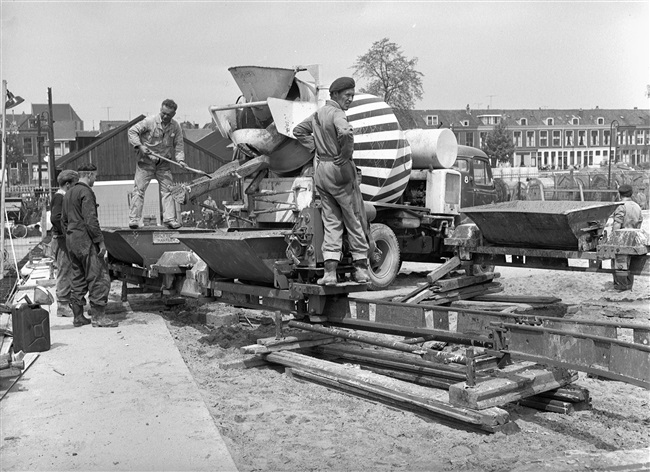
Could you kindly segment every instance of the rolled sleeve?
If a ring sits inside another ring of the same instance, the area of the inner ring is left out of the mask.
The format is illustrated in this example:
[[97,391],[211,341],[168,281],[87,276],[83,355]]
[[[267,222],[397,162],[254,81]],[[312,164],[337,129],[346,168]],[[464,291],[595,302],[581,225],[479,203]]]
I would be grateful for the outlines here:
[[176,124],[176,130],[174,138],[175,158],[178,162],[185,161],[184,147],[184,143],[183,132],[182,127],[178,124]]

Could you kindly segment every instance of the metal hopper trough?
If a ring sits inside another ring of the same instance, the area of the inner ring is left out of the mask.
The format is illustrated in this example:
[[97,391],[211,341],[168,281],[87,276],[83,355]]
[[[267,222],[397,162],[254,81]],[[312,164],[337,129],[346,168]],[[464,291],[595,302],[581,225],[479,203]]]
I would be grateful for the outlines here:
[[254,230],[256,231],[227,232],[219,231],[206,234],[182,234],[178,238],[199,256],[219,277],[268,284],[274,284],[274,274],[273,267],[276,260],[285,259],[287,244],[284,238],[286,231],[278,230]]
[[[174,230],[163,229],[162,227],[152,226],[135,230],[120,228],[101,228],[108,252],[112,259],[131,265],[131,264],[148,269],[160,259],[165,252],[184,251],[191,250],[177,238],[184,233],[202,231],[195,228],[181,228]],[[213,231],[206,228],[205,232]]]
[[608,218],[621,203],[617,202],[548,201],[514,201],[467,208],[460,210],[477,225],[486,241],[494,245],[572,250],[586,250],[595,249],[596,237],[605,225]]

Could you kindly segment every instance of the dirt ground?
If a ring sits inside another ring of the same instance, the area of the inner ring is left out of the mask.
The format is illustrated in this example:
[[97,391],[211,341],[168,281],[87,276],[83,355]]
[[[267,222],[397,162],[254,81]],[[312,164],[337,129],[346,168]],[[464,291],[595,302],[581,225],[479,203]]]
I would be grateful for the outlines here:
[[[214,303],[196,308],[186,307],[165,313],[169,328],[186,363],[191,371],[240,471],[389,471],[520,471],[547,470],[609,470],[632,459],[632,451],[650,447],[650,396],[647,390],[620,382],[594,379],[581,372],[577,385],[587,388],[592,396],[592,409],[567,415],[543,412],[513,404],[504,407],[520,430],[513,434],[485,434],[447,425],[406,412],[290,378],[281,367],[223,370],[218,364],[243,357],[238,347],[254,343],[258,337],[275,336],[274,324],[239,323],[233,326],[217,328],[196,323],[197,313],[209,310],[242,314],[255,312]],[[621,293],[602,290],[610,280],[610,275],[525,269],[499,268],[504,294],[546,295],[560,297],[570,308],[570,316],[599,320],[625,320],[647,323],[650,318],[650,279],[638,277],[633,291]],[[435,265],[405,264],[397,282],[401,285],[416,285]],[[619,455],[613,451],[631,451]]]

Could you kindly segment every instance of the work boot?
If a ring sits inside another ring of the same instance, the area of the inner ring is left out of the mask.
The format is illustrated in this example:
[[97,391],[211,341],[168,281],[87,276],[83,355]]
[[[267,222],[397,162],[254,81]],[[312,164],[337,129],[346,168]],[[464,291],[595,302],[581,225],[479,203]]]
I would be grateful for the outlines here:
[[90,324],[90,320],[89,320],[83,315],[83,311],[84,307],[81,305],[72,304],[70,305],[73,315],[74,315],[73,324],[74,327],[80,327],[85,325]]
[[181,227],[182,226],[178,221],[174,220],[172,220],[165,222],[165,224],[169,229],[177,229]]
[[90,310],[91,318],[93,327],[115,327],[119,326],[119,322],[108,317],[105,313],[105,306],[92,306]]
[[64,302],[58,301],[57,304],[57,317],[73,317],[73,312],[71,308],[70,307],[69,302]]
[[336,285],[338,281],[336,271],[338,265],[338,261],[334,260],[326,260],[324,263],[324,267],[325,271],[323,277],[317,280],[317,284],[329,286]]
[[370,280],[368,270],[368,265],[366,259],[361,259],[353,261],[353,265],[355,270],[354,275],[354,281],[358,283],[368,283]]
[[129,228],[132,229],[138,229],[139,225],[139,221],[137,220],[130,220],[129,224]]

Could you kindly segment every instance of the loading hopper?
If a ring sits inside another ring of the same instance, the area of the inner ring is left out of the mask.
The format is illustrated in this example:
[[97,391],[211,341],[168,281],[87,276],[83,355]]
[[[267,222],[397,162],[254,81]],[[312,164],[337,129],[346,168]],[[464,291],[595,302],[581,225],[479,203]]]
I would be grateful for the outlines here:
[[286,243],[284,237],[287,231],[275,230],[255,230],[253,231],[223,232],[187,234],[182,235],[178,238],[197,254],[219,277],[223,278],[270,284],[274,282],[273,266],[275,261],[286,258]]
[[603,227],[620,202],[543,201],[513,201],[461,209],[479,228],[486,241],[493,244],[507,246],[572,250],[585,249],[586,229],[595,225]]
[[[101,228],[109,255],[116,260],[128,264],[133,264],[140,267],[149,268],[158,261],[165,252],[182,251],[190,251],[188,247],[178,239],[180,234],[199,231],[195,228],[182,228],[170,230],[155,226],[135,230],[120,228]],[[206,232],[213,231],[205,229]]]
[[[251,66],[237,66],[228,69],[242,92],[245,100],[249,102],[265,101],[270,97],[285,99],[293,83],[296,72],[294,69]],[[271,118],[271,113],[268,107],[253,107],[253,113],[258,120],[265,122]]]

